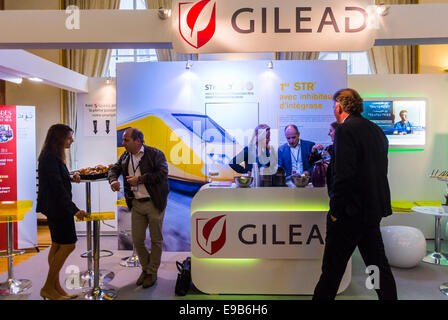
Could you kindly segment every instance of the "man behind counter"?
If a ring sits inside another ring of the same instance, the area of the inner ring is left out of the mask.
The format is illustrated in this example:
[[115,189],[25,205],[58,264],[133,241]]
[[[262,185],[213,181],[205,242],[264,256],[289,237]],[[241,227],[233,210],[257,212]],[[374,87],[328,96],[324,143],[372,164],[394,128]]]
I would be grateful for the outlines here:
[[278,154],[278,165],[284,168],[286,172],[286,176],[297,175],[301,175],[303,174],[309,176],[312,171],[312,167],[309,161],[311,150],[315,143],[307,140],[300,139],[300,133],[296,125],[291,124],[285,127],[285,136],[288,142],[279,147]]

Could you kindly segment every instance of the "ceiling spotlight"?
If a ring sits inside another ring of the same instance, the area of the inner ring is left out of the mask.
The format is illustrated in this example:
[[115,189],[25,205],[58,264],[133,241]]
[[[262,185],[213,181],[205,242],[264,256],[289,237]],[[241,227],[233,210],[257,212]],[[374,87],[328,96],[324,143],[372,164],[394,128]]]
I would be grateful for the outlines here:
[[390,5],[387,5],[383,3],[380,3],[377,7],[377,11],[378,15],[382,16],[386,16],[387,15],[390,8]]
[[169,18],[170,16],[171,18],[171,9],[165,9],[161,7],[160,7],[158,11],[158,15],[161,20],[165,20]]
[[0,71],[0,80],[3,80],[11,82],[17,84],[21,84],[23,80],[21,76],[17,75],[15,75],[3,72]]
[[273,69],[273,63],[274,62],[270,61],[267,66],[269,69]]
[[32,77],[28,78],[28,80],[36,82],[43,82],[43,80],[39,78],[35,77]]
[[186,69],[189,69],[187,70],[191,69],[192,65],[193,65],[191,61],[189,59],[186,64]]

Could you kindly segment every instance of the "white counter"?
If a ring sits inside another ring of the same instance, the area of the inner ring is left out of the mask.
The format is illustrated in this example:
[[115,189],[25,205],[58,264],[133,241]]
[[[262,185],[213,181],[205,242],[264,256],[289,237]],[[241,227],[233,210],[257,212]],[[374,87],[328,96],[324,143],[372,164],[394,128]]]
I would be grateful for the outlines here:
[[[194,197],[191,204],[191,237],[192,281],[198,289],[206,293],[215,294],[296,294],[311,295],[320,277],[326,229],[326,217],[328,210],[328,197],[326,188],[267,187],[261,188],[210,187],[206,184]],[[339,293],[347,288],[351,280],[351,260],[350,260],[339,289]]]

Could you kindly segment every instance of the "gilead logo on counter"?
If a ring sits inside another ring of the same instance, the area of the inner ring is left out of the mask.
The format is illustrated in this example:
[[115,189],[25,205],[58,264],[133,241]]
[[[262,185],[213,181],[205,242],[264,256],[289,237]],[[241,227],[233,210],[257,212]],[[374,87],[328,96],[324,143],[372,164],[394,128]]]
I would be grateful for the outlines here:
[[196,237],[197,243],[203,251],[209,254],[209,255],[213,255],[219,251],[224,245],[226,240],[226,215],[221,215],[209,219],[203,218],[196,218]]
[[193,214],[191,221],[191,234],[193,240],[191,246],[192,253],[199,258],[270,258],[293,259],[320,259],[323,254],[324,240],[326,224],[326,214],[321,212],[256,212],[252,211],[242,212],[208,212],[200,211]]
[[[216,3],[209,0],[203,0],[196,2],[179,2],[179,31],[182,38],[192,47],[198,49],[207,43],[214,35],[216,28]],[[208,14],[209,18],[204,25],[202,25],[203,19],[199,19],[199,17]]]

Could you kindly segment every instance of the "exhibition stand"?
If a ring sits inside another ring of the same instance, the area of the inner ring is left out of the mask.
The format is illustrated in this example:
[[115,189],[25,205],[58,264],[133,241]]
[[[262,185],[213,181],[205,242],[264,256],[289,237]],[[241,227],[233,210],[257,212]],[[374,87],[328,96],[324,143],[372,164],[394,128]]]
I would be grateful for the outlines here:
[[[349,6],[341,2],[317,3],[304,7],[291,0],[260,3],[253,0],[244,5],[238,0],[192,2],[186,3],[175,0],[172,20],[162,20],[155,9],[139,12],[109,12],[102,10],[82,11],[85,27],[75,31],[60,26],[65,17],[63,10],[42,11],[24,28],[17,12],[0,12],[0,23],[15,32],[0,36],[0,48],[49,48],[106,47],[176,49],[177,53],[200,55],[199,61],[180,61],[117,64],[117,81],[73,75],[73,84],[58,87],[77,93],[76,100],[76,158],[71,169],[114,163],[125,150],[121,136],[128,127],[137,127],[144,133],[145,144],[163,151],[168,164],[168,179],[178,187],[170,190],[164,225],[164,253],[183,252],[191,255],[191,273],[193,285],[206,294],[312,295],[321,273],[329,206],[327,188],[293,186],[242,188],[230,183],[237,174],[228,165],[249,144],[255,127],[265,122],[271,129],[271,146],[276,150],[287,142],[284,131],[289,124],[297,125],[301,139],[327,146],[332,143],[327,133],[334,119],[333,94],[341,88],[352,87],[360,93],[365,102],[365,117],[381,126],[389,141],[389,180],[392,200],[437,200],[443,195],[436,185],[426,180],[431,169],[447,166],[448,154],[442,152],[448,143],[446,100],[446,75],[347,75],[346,61],[276,60],[276,52],[321,51],[366,51],[377,45],[448,43],[446,4],[387,6],[385,14],[367,12],[375,3],[369,0],[357,0]],[[13,200],[17,205],[17,212],[0,204],[1,231],[7,234],[8,280],[0,285],[0,295],[18,295],[31,287],[31,281],[14,279],[13,268],[14,247],[31,247],[37,243],[36,218],[32,202],[19,200],[36,198],[35,107],[1,106],[0,191],[0,200]],[[125,203],[123,190],[112,192],[106,178],[73,184],[73,202],[91,216],[76,224],[77,236],[85,234],[87,251],[80,256],[87,259],[87,271],[73,278],[72,288],[87,290],[85,298],[91,300],[115,300],[118,292],[106,286],[118,274],[100,269],[101,221],[114,219],[102,234],[118,235],[118,249],[131,248],[130,228],[131,215]],[[439,207],[418,206],[407,208],[418,214],[395,214],[382,220],[396,226],[411,225],[422,230],[425,239],[435,238],[435,250],[423,259],[425,267],[448,266],[448,261],[442,250],[442,220],[448,213]],[[219,52],[270,52],[274,59],[239,61],[206,61],[207,55]],[[114,264],[129,274],[140,266],[135,250],[122,255]],[[394,129],[399,116],[406,109],[414,126],[406,128],[406,135],[396,134]],[[351,258],[337,293],[342,293],[356,280]],[[11,55],[0,69],[22,71]],[[97,28],[90,28],[98,21],[110,21],[120,29],[111,38],[110,25],[103,23]],[[443,283],[437,291],[448,295],[448,283]],[[48,84],[56,83],[44,72],[38,71]],[[77,31],[77,41],[73,44],[73,36]],[[0,250],[7,245],[0,240]],[[210,184],[212,175],[217,183]],[[34,24],[41,19],[42,26]]]
[[[320,277],[326,227],[326,219],[328,211],[328,197],[326,188],[267,187],[259,188],[235,188],[210,187],[206,184],[194,197],[191,204],[191,221],[192,281],[199,290],[211,294],[296,294],[311,295]],[[338,292],[344,291],[351,282],[351,261],[350,259]]]

